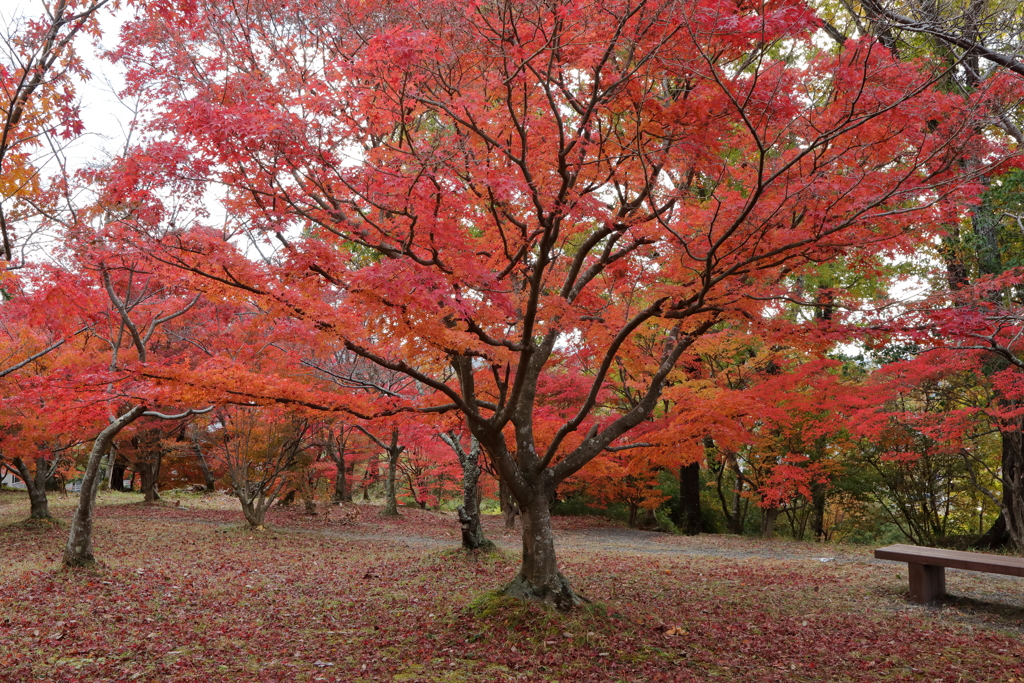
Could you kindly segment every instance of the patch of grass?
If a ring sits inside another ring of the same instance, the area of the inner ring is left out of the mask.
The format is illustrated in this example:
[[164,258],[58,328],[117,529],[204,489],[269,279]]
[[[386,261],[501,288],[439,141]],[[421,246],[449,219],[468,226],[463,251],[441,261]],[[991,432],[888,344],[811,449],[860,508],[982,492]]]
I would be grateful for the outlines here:
[[458,560],[469,562],[494,564],[498,563],[511,564],[519,564],[519,557],[510,551],[496,545],[490,547],[474,550],[467,550],[460,546],[436,552],[439,556],[445,559]]
[[60,519],[51,517],[47,519],[36,519],[30,518],[12,523],[7,526],[27,531],[32,531],[51,532],[57,530],[67,528],[67,523]]

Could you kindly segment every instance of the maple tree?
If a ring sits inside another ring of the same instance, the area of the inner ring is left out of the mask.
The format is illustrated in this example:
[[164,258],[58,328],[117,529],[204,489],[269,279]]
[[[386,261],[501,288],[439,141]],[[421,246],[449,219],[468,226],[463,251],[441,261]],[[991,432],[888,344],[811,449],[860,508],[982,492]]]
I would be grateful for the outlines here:
[[[1004,82],[1004,92],[985,103],[989,115],[985,125],[1014,141],[1019,148],[1024,142],[1024,117],[1019,90],[1020,75],[1024,75],[1024,63],[1020,62],[1022,9],[1014,4],[981,1],[966,3],[919,3],[896,0],[881,0],[856,6],[845,3],[828,13],[835,24],[828,32],[842,43],[846,35],[874,35],[898,59],[925,58],[944,67],[943,88],[966,95],[991,87],[994,80]],[[1013,222],[1015,213],[1007,204],[1007,189],[1014,184],[1005,168],[982,174],[978,179],[985,189],[980,201],[958,216],[945,216],[937,257],[946,271],[931,281],[932,293],[947,292],[931,302],[947,297],[962,303],[964,292],[972,292],[978,279],[999,274],[1016,259],[1016,227],[1006,230],[1007,217]],[[1020,429],[1011,421],[995,420],[1002,442],[1002,470],[1013,473],[1022,463]],[[998,547],[1012,540],[1005,514],[1001,514],[978,542],[983,546]],[[1002,508],[1009,508],[1023,493],[1015,490],[1014,477],[1004,480]],[[984,165],[984,156],[973,153],[962,159],[965,168]],[[981,362],[988,373],[999,372],[999,357],[991,356]],[[931,355],[933,362],[946,362],[940,355]],[[1012,411],[1012,404],[1003,408]]]
[[[975,189],[968,181],[988,167],[965,169],[958,159],[991,157],[998,151],[977,125],[987,90],[964,99],[934,88],[935,74],[900,62],[870,39],[848,43],[840,53],[799,58],[819,21],[807,7],[795,1],[748,5],[675,1],[454,4],[439,2],[373,7],[343,1],[317,7],[323,21],[305,22],[306,6],[273,0],[249,11],[205,2],[141,12],[126,27],[118,56],[127,67],[132,90],[152,102],[152,142],[121,163],[121,175],[108,186],[108,200],[143,206],[159,217],[161,200],[153,188],[209,179],[228,189],[224,204],[252,240],[280,245],[275,257],[252,260],[201,223],[160,227],[128,217],[118,223],[126,233],[149,238],[152,256],[207,281],[207,291],[256,299],[265,310],[338,342],[352,355],[416,381],[415,394],[393,397],[375,413],[459,410],[522,509],[524,562],[508,593],[571,607],[579,600],[557,568],[548,506],[557,485],[644,422],[655,408],[673,367],[694,342],[723,322],[768,320],[798,275],[848,253],[854,270],[874,255],[910,251],[925,228]],[[569,419],[541,437],[538,392],[565,379],[584,390],[561,405]],[[639,366],[631,404],[602,404],[610,369],[625,358]],[[237,394],[255,401],[284,400],[263,382]]]
[[225,408],[217,412],[220,433],[217,455],[228,471],[234,494],[241,504],[245,520],[252,528],[263,529],[267,509],[275,502],[288,482],[288,474],[296,467],[302,454],[307,448],[310,435],[310,422],[279,411],[274,415],[266,409],[242,408]]
[[332,501],[338,503],[352,502],[352,487],[348,480],[348,473],[354,469],[356,463],[354,457],[362,445],[357,443],[358,431],[352,426],[343,422],[339,422],[335,424],[324,425],[319,432],[323,440],[320,445],[327,460],[333,464],[336,470],[332,497]]
[[[881,446],[881,457],[891,462],[905,498],[921,497],[914,485],[943,488],[940,493],[928,493],[929,506],[913,505],[931,512],[924,520],[910,519],[904,503],[904,516],[914,538],[930,542],[946,533],[947,519],[969,509],[968,516],[986,498],[1000,513],[992,528],[1001,529],[1016,548],[1024,547],[1021,512],[1024,508],[1024,487],[1019,474],[1022,470],[1019,339],[1022,319],[1017,289],[1021,274],[1015,267],[999,274],[979,277],[975,283],[964,282],[954,290],[942,288],[914,304],[903,318],[889,324],[893,335],[885,338],[886,347],[910,349],[909,357],[889,364],[880,373],[883,387],[887,381],[899,403],[882,407],[888,432]],[[919,483],[912,477],[915,467],[952,474],[932,474]],[[991,451],[998,452],[999,466],[990,463]],[[991,527],[979,542],[991,542]],[[955,497],[965,498],[967,502],[951,503]]]
[[471,436],[468,449],[464,444],[462,435],[453,429],[440,434],[439,438],[455,452],[462,472],[462,504],[456,508],[462,534],[462,547],[468,550],[487,550],[495,547],[493,543],[486,538],[480,520],[480,512],[481,492],[479,482],[482,471],[479,464],[481,452],[479,442]]
[[[70,191],[63,153],[68,143],[83,133],[76,90],[77,82],[90,76],[76,50],[76,39],[83,35],[99,36],[98,15],[110,0],[44,0],[38,17],[24,14],[21,8],[10,18],[9,32],[0,38],[0,154],[0,253],[9,266],[24,265],[27,250],[32,246],[28,239],[38,228],[39,218],[67,208],[61,204]],[[55,168],[45,168],[50,161]]]

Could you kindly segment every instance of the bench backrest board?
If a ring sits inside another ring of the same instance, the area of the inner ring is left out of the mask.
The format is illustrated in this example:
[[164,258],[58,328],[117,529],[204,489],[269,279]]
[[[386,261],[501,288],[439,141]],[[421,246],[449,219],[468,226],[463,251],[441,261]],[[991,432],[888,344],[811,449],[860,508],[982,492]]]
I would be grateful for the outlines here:
[[875,558],[925,565],[947,567],[967,570],[1010,575],[1024,577],[1024,558],[916,546],[897,544],[874,550]]

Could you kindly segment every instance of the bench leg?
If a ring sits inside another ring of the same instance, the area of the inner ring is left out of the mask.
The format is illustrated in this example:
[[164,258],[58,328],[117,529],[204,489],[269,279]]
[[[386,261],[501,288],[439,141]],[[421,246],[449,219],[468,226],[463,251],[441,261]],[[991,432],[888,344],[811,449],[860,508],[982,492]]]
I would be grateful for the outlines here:
[[910,595],[911,600],[920,603],[929,603],[945,594],[945,568],[940,566],[925,565],[912,563],[908,563]]

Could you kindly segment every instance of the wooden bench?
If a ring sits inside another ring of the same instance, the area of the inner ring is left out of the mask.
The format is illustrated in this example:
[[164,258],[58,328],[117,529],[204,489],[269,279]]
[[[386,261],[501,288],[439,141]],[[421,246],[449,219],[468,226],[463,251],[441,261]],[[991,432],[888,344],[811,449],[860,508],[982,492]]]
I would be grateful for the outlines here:
[[911,600],[921,603],[929,603],[945,594],[945,567],[1024,577],[1024,558],[897,544],[874,550],[874,556],[879,559],[899,561],[908,563],[910,594]]

